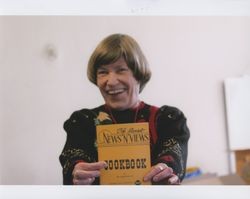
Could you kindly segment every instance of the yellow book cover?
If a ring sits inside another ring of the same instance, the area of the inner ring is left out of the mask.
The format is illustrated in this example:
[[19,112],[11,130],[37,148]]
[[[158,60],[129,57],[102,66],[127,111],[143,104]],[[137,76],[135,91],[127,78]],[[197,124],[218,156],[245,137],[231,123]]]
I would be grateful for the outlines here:
[[152,184],[149,182],[144,182],[143,178],[149,171],[151,167],[150,152],[150,144],[149,127],[148,123],[129,123],[125,124],[98,125],[96,127],[97,136],[98,158],[99,161],[107,161],[108,167],[101,170],[100,180],[100,184],[105,185],[139,185]]

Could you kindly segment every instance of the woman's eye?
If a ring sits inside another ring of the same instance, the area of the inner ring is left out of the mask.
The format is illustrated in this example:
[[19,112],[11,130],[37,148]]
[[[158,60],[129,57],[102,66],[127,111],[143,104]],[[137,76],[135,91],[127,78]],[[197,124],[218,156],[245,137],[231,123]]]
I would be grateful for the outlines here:
[[128,70],[127,68],[121,68],[117,71],[122,72],[124,72]]
[[103,70],[98,70],[97,73],[97,75],[104,75],[108,73],[107,71]]

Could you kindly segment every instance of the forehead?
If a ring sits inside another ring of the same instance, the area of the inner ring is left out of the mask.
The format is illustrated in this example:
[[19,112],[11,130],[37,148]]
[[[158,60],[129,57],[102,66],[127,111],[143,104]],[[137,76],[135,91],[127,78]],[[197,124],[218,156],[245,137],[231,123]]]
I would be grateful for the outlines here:
[[113,63],[101,65],[99,68],[107,68],[122,67],[123,66],[128,67],[126,62],[124,58],[122,57],[120,58],[114,62]]

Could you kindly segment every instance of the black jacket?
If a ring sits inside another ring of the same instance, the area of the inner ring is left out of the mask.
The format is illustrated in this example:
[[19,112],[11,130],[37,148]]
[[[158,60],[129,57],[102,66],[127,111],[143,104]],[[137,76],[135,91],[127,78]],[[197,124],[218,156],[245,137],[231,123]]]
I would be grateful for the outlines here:
[[[185,175],[187,156],[188,151],[187,146],[190,135],[189,130],[186,123],[186,119],[183,113],[178,108],[167,106],[163,106],[159,108],[141,102],[135,119],[135,110],[115,111],[111,113],[104,105],[93,109],[84,109],[74,112],[64,124],[64,128],[67,133],[67,137],[65,145],[59,158],[63,169],[63,184],[72,184],[72,171],[77,161],[82,160],[86,162],[94,162],[98,161],[97,149],[95,144],[96,138],[96,125],[101,124],[111,124],[114,117],[117,123],[144,122],[149,122],[150,132],[151,165],[154,165],[160,162],[166,163],[170,167],[171,167],[176,175],[182,180]],[[99,184],[99,180],[97,178],[93,184]]]

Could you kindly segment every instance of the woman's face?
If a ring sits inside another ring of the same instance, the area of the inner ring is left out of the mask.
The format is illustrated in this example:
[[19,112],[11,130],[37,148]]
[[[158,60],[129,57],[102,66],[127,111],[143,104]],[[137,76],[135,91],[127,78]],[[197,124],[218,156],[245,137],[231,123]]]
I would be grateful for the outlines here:
[[115,63],[100,66],[97,70],[97,84],[103,97],[105,101],[106,105],[113,109],[120,110],[124,110],[129,108],[133,108],[137,106],[139,102],[139,82],[135,79],[131,70],[127,65],[123,57],[114,62]]

